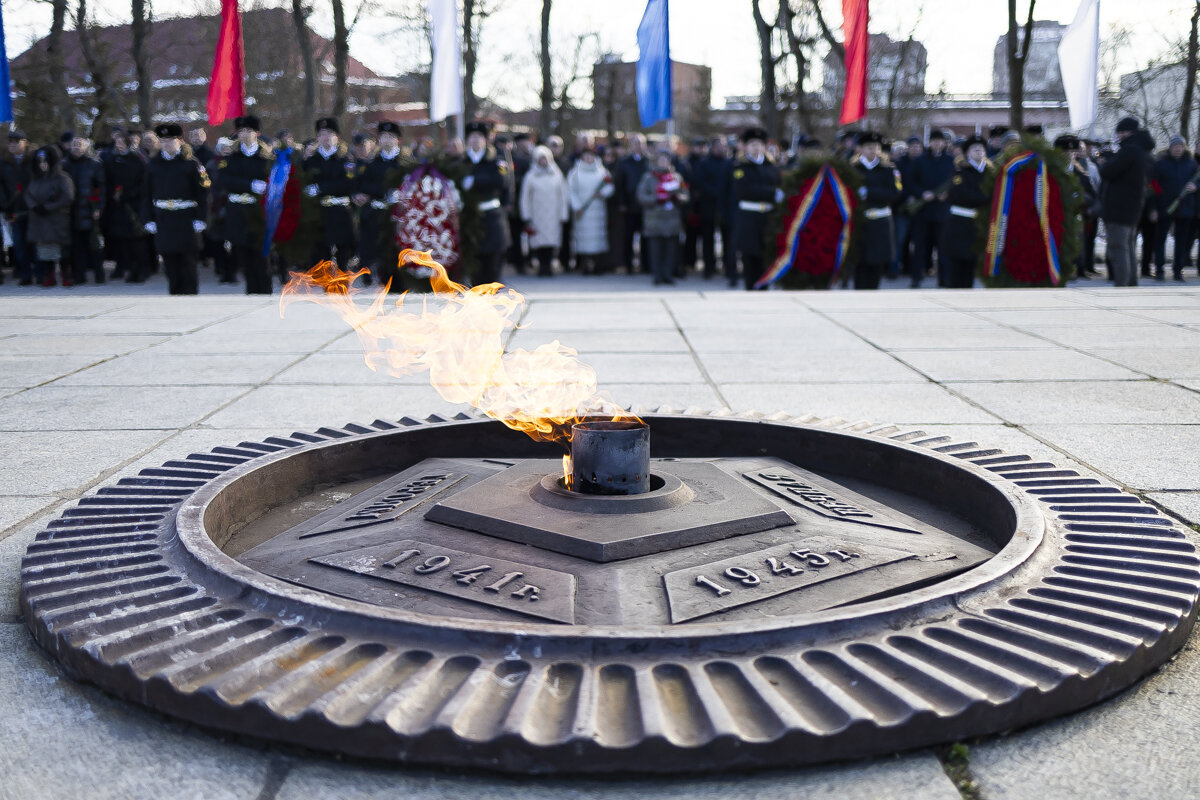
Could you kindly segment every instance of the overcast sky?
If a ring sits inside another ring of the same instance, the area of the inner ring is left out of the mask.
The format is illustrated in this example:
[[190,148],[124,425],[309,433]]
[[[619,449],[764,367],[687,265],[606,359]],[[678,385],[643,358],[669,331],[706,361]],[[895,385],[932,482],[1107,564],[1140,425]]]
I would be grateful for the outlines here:
[[[912,33],[928,50],[927,90],[963,93],[990,92],[994,45],[1007,26],[1006,0],[875,0],[869,30],[903,38]],[[758,94],[758,48],[749,0],[675,0],[671,5],[671,51],[675,60],[710,65],[713,70],[713,103],[719,106],[727,95]],[[536,66],[537,30],[542,0],[507,0],[485,28],[477,90],[513,107],[534,106],[539,79]],[[1101,0],[1101,36],[1104,40],[1117,25],[1133,31],[1132,45],[1117,55],[1117,71],[1133,71],[1164,51],[1170,40],[1187,37],[1192,0]],[[637,57],[636,32],[646,0],[610,0],[586,2],[558,0],[552,14],[553,38],[565,48],[581,33],[596,32],[603,46],[632,60]],[[377,11],[358,23],[352,43],[352,53],[378,73],[397,74],[420,67],[429,57],[417,41],[394,33],[395,23],[388,19],[389,0],[370,0]],[[14,57],[49,26],[50,4],[33,0],[2,0],[9,57]],[[1079,0],[1038,0],[1036,18],[1071,22]],[[128,1],[92,0],[91,5],[101,23],[112,24],[128,21]],[[324,0],[313,0],[317,10],[313,22],[318,31],[328,36],[332,26]],[[833,24],[840,24],[840,2],[824,0]],[[215,13],[220,3],[204,0],[189,6]],[[774,0],[763,0],[764,13],[773,14]],[[159,14],[169,13],[165,3],[158,3]],[[360,0],[344,0],[351,11]]]

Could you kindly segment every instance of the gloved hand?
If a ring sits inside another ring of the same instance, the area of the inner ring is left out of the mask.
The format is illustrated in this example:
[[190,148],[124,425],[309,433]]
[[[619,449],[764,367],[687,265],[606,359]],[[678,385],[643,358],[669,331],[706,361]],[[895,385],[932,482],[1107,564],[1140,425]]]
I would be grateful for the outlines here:
[[200,220],[194,220],[192,224],[194,232],[200,233],[206,230],[206,223]]
[[311,184],[305,187],[304,192],[308,197],[316,197],[319,193],[319,186],[315,184]]
[[775,202],[779,203],[783,202],[785,198],[785,192],[781,189],[777,188],[775,194]]
[[155,222],[151,221],[144,224],[144,228],[148,233],[153,234],[157,234],[157,227]]
[[387,196],[387,200],[388,204],[393,205],[400,202],[401,194],[400,189],[394,189],[389,192]]
[[267,183],[262,180],[253,180],[250,185],[252,192],[260,195],[265,193],[267,189]]
[[469,191],[473,188],[474,182],[474,175],[466,175],[462,181],[462,185],[464,190]]
[[867,187],[860,187],[858,190],[858,194],[860,198],[865,200],[867,196]]

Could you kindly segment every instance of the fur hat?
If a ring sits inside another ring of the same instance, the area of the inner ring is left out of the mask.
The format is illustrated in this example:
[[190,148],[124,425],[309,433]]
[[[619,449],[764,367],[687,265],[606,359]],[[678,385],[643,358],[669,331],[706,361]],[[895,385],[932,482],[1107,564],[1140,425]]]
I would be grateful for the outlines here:
[[315,131],[328,130],[336,134],[340,134],[340,126],[336,117],[323,117],[315,120]]
[[234,130],[249,129],[257,132],[261,132],[261,124],[259,118],[253,115],[237,116],[234,122]]
[[160,138],[181,138],[183,135],[183,129],[179,124],[173,123],[160,123],[154,127],[154,133]]

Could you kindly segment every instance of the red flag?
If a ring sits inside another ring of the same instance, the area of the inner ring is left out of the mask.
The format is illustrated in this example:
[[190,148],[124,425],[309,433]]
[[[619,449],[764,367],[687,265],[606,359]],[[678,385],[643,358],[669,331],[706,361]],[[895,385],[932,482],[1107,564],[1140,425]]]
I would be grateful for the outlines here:
[[230,118],[243,114],[245,94],[244,83],[244,53],[240,19],[236,0],[222,0],[221,27],[215,53],[213,70],[207,101],[207,112],[209,125],[218,125]]
[[842,0],[846,82],[839,124],[847,124],[855,122],[865,117],[867,112],[868,25],[869,15],[868,0]]

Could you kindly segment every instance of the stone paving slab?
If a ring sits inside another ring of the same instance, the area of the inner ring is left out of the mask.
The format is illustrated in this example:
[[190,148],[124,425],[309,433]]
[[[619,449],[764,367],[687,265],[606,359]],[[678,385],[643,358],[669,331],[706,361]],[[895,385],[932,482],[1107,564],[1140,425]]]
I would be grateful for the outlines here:
[[[249,297],[203,282],[200,298],[169,298],[154,282],[127,294],[125,286],[79,287],[80,293],[0,291],[0,337],[18,386],[0,390],[0,426],[6,456],[0,496],[0,724],[0,800],[48,797],[363,798],[560,797],[565,798],[958,797],[935,756],[927,752],[800,770],[656,780],[527,780],[348,763],[267,745],[234,741],[150,714],[68,681],[15,621],[19,556],[44,524],[94,486],[192,452],[330,425],[461,411],[426,384],[374,375],[363,364],[357,338],[333,312],[306,304],[293,305],[280,321],[277,297]],[[510,344],[530,348],[556,337],[600,370],[604,388],[620,402],[652,407],[780,411],[895,423],[1040,458],[1117,481],[1185,520],[1200,521],[1200,372],[1200,326],[1188,321],[1200,304],[1197,286],[1116,290],[1093,286],[1060,291],[743,292],[696,280],[663,292],[649,292],[648,278],[567,279],[516,281],[532,300]],[[1164,669],[1111,702],[1066,718],[971,744],[969,768],[987,797],[1032,800],[1108,796],[1134,785],[1144,797],[1200,797],[1195,775],[1199,657],[1190,649]]]
[[1200,354],[1189,348],[1172,348],[1101,347],[1089,349],[1091,355],[1122,365],[1159,379],[1200,379]]
[[1010,422],[1029,425],[1086,421],[1091,423],[1134,424],[1194,423],[1200,420],[1200,394],[1172,384],[1145,380],[1141,381],[1013,381],[982,383],[947,382],[947,386]]
[[636,800],[651,797],[667,800],[799,800],[803,798],[840,798],[844,800],[899,800],[906,797],[927,800],[958,800],[959,795],[932,754],[925,752],[860,765],[823,767],[801,771],[770,771],[762,773],[707,776],[677,776],[655,779],[554,779],[452,774],[424,771],[364,769],[356,765],[328,764],[297,764],[290,769],[276,796],[280,800],[307,800],[318,797],[336,797],[342,800],[460,800],[467,797],[476,800]]
[[1151,492],[1146,495],[1164,508],[1195,526],[1200,526],[1200,490],[1191,492]]
[[66,376],[55,382],[55,386],[99,386],[122,387],[233,385],[255,385],[271,378],[305,356],[295,354],[242,354],[232,359],[229,355],[201,354],[169,354],[152,349],[137,352],[123,358],[106,361]]
[[1200,660],[1194,640],[1163,668],[1111,700],[1076,714],[978,743],[971,748],[971,770],[987,800],[1065,800],[1127,796],[1150,798],[1200,798],[1200,741],[1195,723],[1200,716]]
[[0,356],[0,386],[8,388],[28,388],[69,375],[74,372],[104,361],[108,357],[102,356],[74,355],[63,355],[51,358],[41,355],[30,355],[8,352]]
[[93,484],[114,469],[137,457],[171,435],[174,429],[96,430],[86,432],[49,429],[0,432],[10,466],[4,470],[4,486],[0,488],[0,494],[35,496],[67,496]]
[[997,374],[1003,374],[1006,380],[1115,380],[1144,378],[1145,374],[1107,362],[1086,354],[1060,349],[1038,350],[946,350],[904,351],[895,355],[923,375],[935,381],[994,381]]
[[27,431],[54,430],[87,430],[95,428],[114,430],[132,430],[150,428],[176,429],[197,422],[246,392],[250,386],[146,386],[137,388],[92,386],[60,386],[56,384],[40,386],[0,401],[0,429]]
[[1200,347],[1200,332],[1183,327],[1160,324],[1138,324],[1093,328],[1068,324],[1027,326],[1023,332],[1043,338],[1055,344],[1082,349],[1124,347],[1137,347],[1146,349],[1169,348],[1184,348],[1195,349]]
[[1200,450],[1200,425],[1177,426],[1167,425],[1108,425],[1085,423],[1081,424],[1027,425],[1026,430],[1091,465],[1125,486],[1146,491],[1167,490],[1200,490],[1200,471],[1197,467],[1197,454]]
[[0,767],[0,800],[48,800],[65,797],[86,797],[90,800],[128,800],[132,798],[203,798],[207,800],[242,800],[258,797],[271,765],[269,754],[243,746],[230,746],[214,736],[123,703],[67,679],[50,659],[37,648],[23,624],[0,623],[0,642],[5,678],[0,681]]
[[857,420],[886,420],[905,425],[917,425],[933,423],[993,423],[999,421],[997,416],[961,399],[945,389],[934,384],[893,383],[885,386],[869,383],[820,384],[747,383],[743,384],[723,384],[718,387],[731,408],[738,410],[780,411],[796,415],[811,414],[826,417],[834,416]]

